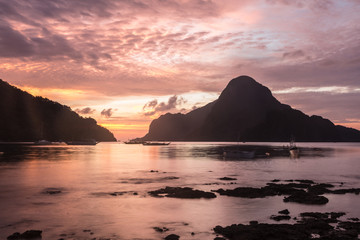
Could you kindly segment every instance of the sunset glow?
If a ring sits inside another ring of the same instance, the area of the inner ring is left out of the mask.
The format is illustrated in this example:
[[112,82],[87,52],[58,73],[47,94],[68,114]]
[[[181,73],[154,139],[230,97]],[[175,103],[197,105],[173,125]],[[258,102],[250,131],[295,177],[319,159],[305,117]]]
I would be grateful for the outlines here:
[[117,138],[123,140],[146,135],[151,120],[167,112],[188,112],[215,100],[231,79],[241,75],[248,75],[269,88],[279,100],[309,114],[321,115],[336,123],[360,129],[360,113],[357,109],[360,103],[360,43],[359,39],[360,1],[308,0],[202,1],[175,0],[165,1],[123,1],[109,0],[71,1],[67,0],[47,1],[0,0],[0,78],[36,96],[42,96],[69,106],[84,117],[93,117],[98,123],[114,132]]

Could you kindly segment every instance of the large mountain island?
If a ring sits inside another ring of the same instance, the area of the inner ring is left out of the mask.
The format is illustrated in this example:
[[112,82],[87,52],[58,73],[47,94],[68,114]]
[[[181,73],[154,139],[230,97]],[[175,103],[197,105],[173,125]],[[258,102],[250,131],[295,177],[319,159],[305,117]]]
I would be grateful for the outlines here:
[[334,125],[330,120],[317,116],[309,116],[284,104],[280,103],[272,94],[268,88],[260,84],[250,77],[246,76],[240,76],[230,81],[217,100],[186,114],[172,114],[168,113],[152,121],[149,128],[149,132],[141,139],[147,141],[151,140],[174,141],[288,141],[293,137],[298,141],[360,141],[360,131],[346,127]]
[[51,141],[68,141],[89,139],[93,139],[97,141],[116,141],[113,134],[108,130],[98,125],[94,119],[90,118],[83,118],[66,106],[42,97],[35,97],[30,94],[8,84],[0,79],[0,141],[34,141],[44,139]]

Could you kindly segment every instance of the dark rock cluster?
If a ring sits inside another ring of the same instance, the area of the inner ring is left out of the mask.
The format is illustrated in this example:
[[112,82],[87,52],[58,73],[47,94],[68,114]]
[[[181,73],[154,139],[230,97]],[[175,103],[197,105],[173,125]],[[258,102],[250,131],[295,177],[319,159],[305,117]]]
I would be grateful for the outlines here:
[[181,198],[188,198],[192,199],[197,198],[216,198],[215,194],[211,192],[207,192],[199,190],[195,190],[191,188],[187,187],[181,188],[183,187],[170,187],[166,187],[158,190],[152,191],[149,192],[150,195],[156,197],[160,197]]
[[331,190],[330,188],[334,188],[335,186],[331,184],[321,183],[316,183],[311,180],[284,180],[288,183],[280,183],[279,184],[280,180],[276,179],[269,183],[265,186],[260,188],[244,187],[240,187],[233,189],[224,190],[224,189],[213,190],[214,192],[218,192],[220,195],[224,195],[236,197],[249,198],[262,198],[270,196],[285,196],[283,202],[293,202],[305,204],[323,205],[330,201],[322,194],[342,194],[349,193],[360,194],[360,188],[340,189]]
[[177,240],[181,238],[177,235],[175,234],[171,234],[167,236],[166,235],[165,240]]
[[[241,239],[242,240],[261,240],[265,239],[272,240],[308,240],[312,239],[331,240],[353,240],[358,239],[358,235],[360,234],[360,222],[356,221],[341,221],[337,219],[346,213],[338,212],[325,213],[313,212],[300,213],[301,220],[294,224],[272,224],[258,223],[252,220],[252,224],[247,225],[241,224],[235,224],[225,227],[217,226],[214,228],[214,232],[223,236],[231,240]],[[222,239],[218,237],[217,239]]]
[[38,230],[28,230],[21,234],[18,232],[16,232],[11,235],[7,237],[7,240],[41,240],[42,238],[42,231]]
[[219,178],[219,180],[228,181],[238,180],[236,178],[226,177],[221,177],[223,178]]

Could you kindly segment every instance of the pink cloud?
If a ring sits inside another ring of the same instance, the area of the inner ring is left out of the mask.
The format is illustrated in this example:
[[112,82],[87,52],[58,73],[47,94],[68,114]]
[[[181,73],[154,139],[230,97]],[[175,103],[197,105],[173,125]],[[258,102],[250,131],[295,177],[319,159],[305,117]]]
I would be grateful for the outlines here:
[[183,97],[179,97],[176,95],[174,95],[169,98],[167,102],[160,102],[159,104],[158,100],[155,99],[145,104],[143,108],[144,114],[146,116],[152,116],[158,113],[163,113],[173,110],[179,111],[177,108],[177,107],[182,105],[182,104],[186,103],[186,101]]
[[84,114],[85,115],[89,114],[93,114],[96,110],[89,107],[87,107],[80,109],[78,108],[74,110],[76,112],[80,114]]
[[[360,64],[358,53],[360,49],[359,38],[360,6],[357,1],[304,0],[206,1],[199,0],[165,1],[158,0],[148,1],[83,0],[75,1],[66,0],[42,1],[0,0],[0,67],[3,79],[17,85],[41,88],[74,89],[95,92],[100,96],[177,95],[191,91],[220,92],[231,78],[244,74],[252,76],[274,90],[290,87],[327,86],[338,85],[359,88]],[[292,96],[283,96],[290,101]],[[299,97],[296,101],[301,102]]]

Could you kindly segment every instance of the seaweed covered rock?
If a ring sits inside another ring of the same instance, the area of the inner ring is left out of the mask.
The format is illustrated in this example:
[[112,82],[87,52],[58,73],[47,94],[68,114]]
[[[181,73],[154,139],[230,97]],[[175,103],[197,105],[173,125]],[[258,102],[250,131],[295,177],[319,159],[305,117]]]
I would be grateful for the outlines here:
[[195,190],[191,188],[187,187],[181,188],[183,187],[165,187],[165,188],[149,192],[150,195],[156,197],[160,197],[181,198],[188,198],[192,199],[199,198],[208,198],[206,199],[212,198],[216,198],[215,194],[211,192],[207,192],[199,190]]
[[15,233],[7,237],[7,240],[41,240],[42,238],[42,231],[40,230],[28,230],[21,234],[18,232]]
[[345,194],[347,193],[360,194],[360,188],[340,189],[331,190],[336,186],[326,183],[316,183],[311,180],[284,180],[288,183],[278,183],[282,180],[274,179],[269,183],[265,186],[260,188],[244,187],[240,187],[233,189],[225,189],[211,190],[217,192],[221,195],[225,195],[229,196],[247,198],[264,198],[270,196],[284,196],[284,202],[294,202],[304,204],[325,205],[329,200],[322,194]]
[[328,198],[327,198],[323,196],[313,194],[305,192],[299,192],[286,197],[285,197],[283,201],[286,202],[293,202],[305,204],[319,205],[323,205],[329,202]]
[[178,240],[181,238],[177,235],[175,234],[171,234],[167,236],[166,235],[165,240]]
[[[214,232],[223,236],[231,240],[261,240],[265,239],[270,240],[309,240],[314,238],[324,240],[354,240],[358,239],[358,234],[360,234],[360,222],[343,222],[336,219],[346,214],[342,212],[321,213],[319,212],[306,212],[300,214],[301,220],[294,224],[269,224],[259,223],[246,225],[242,224],[235,224],[225,227],[217,226],[214,228]],[[330,223],[334,223],[338,224],[338,228],[334,228]]]

